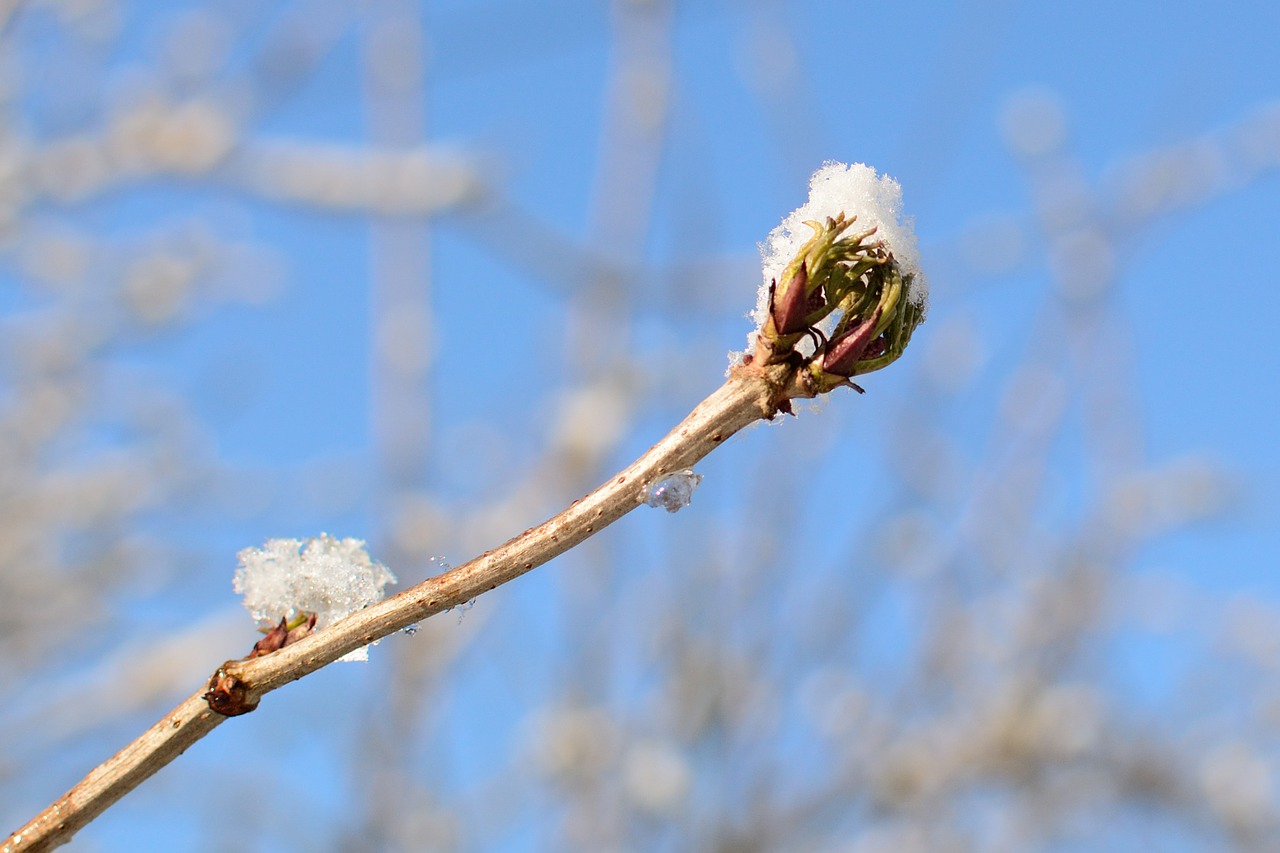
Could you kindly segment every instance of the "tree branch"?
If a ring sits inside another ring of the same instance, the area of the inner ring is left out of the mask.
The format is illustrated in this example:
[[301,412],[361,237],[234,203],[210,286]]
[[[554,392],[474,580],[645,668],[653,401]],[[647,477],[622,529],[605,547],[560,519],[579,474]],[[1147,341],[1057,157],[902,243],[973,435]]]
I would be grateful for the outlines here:
[[789,410],[788,399],[815,396],[804,380],[806,374],[789,363],[765,366],[749,362],[732,370],[728,380],[634,463],[549,520],[470,561],[353,614],[331,626],[265,656],[226,662],[213,676],[208,687],[190,697],[7,839],[0,853],[48,850],[67,842],[77,831],[216,727],[226,716],[253,711],[264,694],[320,669],[349,652],[491,590],[564,553],[641,504],[644,486],[698,462],[744,426]]

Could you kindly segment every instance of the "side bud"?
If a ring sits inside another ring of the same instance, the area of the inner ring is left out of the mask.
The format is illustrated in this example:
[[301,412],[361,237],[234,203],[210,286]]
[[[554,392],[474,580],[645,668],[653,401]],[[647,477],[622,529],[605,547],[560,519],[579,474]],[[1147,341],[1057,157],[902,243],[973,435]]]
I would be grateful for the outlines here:
[[810,363],[810,370],[820,390],[829,390],[842,384],[849,384],[852,377],[878,370],[890,364],[902,355],[914,331],[924,319],[924,310],[920,301],[912,296],[910,278],[904,280],[898,265],[890,256],[889,261],[868,274],[860,285],[849,292],[839,321],[831,338]]

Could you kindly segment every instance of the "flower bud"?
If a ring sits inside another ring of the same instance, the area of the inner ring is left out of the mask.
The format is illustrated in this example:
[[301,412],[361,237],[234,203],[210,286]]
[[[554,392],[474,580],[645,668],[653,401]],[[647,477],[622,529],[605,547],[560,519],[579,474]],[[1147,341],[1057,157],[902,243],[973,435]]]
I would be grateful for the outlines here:
[[[901,215],[901,190],[897,182],[862,164],[848,165],[830,162],[813,173],[808,202],[785,218],[762,245],[763,285],[758,295],[750,361],[764,365],[789,365],[805,375],[802,394],[823,393],[841,385],[854,385],[850,378],[882,368],[900,357],[916,327],[924,320],[928,295],[910,219]],[[849,231],[856,218],[866,230]]]
[[923,307],[910,295],[911,281],[904,279],[896,262],[891,257],[889,262],[871,272],[857,290],[850,292],[842,315],[832,336],[811,362],[811,371],[821,391],[848,383],[851,377],[881,369],[900,357],[916,327],[923,321]]
[[810,221],[804,223],[814,232],[783,271],[780,285],[775,281],[770,285],[765,319],[757,340],[766,364],[780,363],[790,358],[800,340],[813,333],[815,325],[832,313],[855,282],[873,267],[886,261],[887,257],[878,243],[868,242],[875,229],[858,232],[842,237],[855,220],[840,213],[824,222]]

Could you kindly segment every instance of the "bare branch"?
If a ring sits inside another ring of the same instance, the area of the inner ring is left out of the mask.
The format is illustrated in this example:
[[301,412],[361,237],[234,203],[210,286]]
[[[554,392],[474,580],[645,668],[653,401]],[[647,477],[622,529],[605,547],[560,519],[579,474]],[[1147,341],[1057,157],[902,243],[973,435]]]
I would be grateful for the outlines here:
[[226,718],[211,710],[204,699],[203,690],[190,696],[135,740],[88,774],[83,780],[7,839],[0,851],[7,852],[48,850],[67,842],[77,832],[118,800],[219,725]]
[[672,472],[691,467],[735,433],[757,420],[773,418],[791,398],[813,395],[800,383],[804,373],[788,365],[761,366],[749,363],[734,369],[725,384],[699,404],[682,422],[630,466],[540,526],[528,530],[498,548],[352,615],[326,629],[261,657],[226,662],[213,676],[208,690],[194,694],[6,840],[0,853],[47,850],[68,842],[73,834],[213,729],[227,716],[253,711],[263,695],[322,668],[351,651],[498,587],[567,551],[642,504],[644,487]]

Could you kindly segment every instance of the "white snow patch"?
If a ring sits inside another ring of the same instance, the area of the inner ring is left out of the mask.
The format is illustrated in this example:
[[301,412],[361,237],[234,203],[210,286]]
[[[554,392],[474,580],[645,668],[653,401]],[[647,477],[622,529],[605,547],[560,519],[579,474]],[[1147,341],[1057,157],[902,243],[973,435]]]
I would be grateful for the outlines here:
[[[352,538],[338,539],[327,534],[304,541],[294,539],[271,539],[261,548],[247,548],[238,553],[240,567],[236,570],[233,581],[234,590],[243,596],[243,604],[261,627],[272,627],[280,621],[304,613],[316,613],[316,630],[321,630],[347,615],[383,599],[383,589],[397,579],[386,567],[372,560],[366,550],[364,541]],[[367,646],[345,655],[341,660],[367,660]]]

